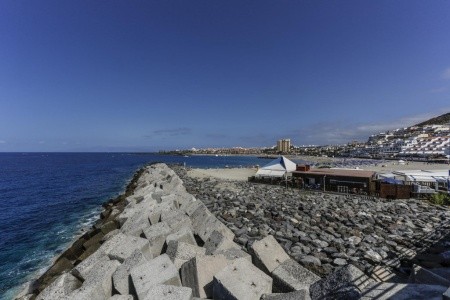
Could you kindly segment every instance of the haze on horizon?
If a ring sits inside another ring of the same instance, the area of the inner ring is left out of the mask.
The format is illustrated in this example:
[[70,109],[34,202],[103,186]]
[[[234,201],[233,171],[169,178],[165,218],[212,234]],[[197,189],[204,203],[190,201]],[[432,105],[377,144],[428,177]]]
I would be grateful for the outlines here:
[[365,141],[369,135],[388,129],[407,126],[450,111],[450,40],[447,32],[450,27],[450,1],[272,1],[90,1],[46,0],[40,1],[2,0],[0,7],[0,151],[144,151],[195,147],[270,146],[279,138],[290,137],[295,145],[343,143],[354,140]]

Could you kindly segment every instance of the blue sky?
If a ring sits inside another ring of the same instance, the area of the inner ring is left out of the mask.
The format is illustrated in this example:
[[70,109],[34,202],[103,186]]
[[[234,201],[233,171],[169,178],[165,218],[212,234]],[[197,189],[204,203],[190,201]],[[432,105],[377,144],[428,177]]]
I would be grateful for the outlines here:
[[342,143],[353,140],[366,140],[370,134],[407,125],[450,111],[450,1],[182,1],[69,1],[63,0],[41,1],[1,0],[0,5],[0,151],[136,151],[216,146],[272,146],[278,138],[290,137],[296,145]]

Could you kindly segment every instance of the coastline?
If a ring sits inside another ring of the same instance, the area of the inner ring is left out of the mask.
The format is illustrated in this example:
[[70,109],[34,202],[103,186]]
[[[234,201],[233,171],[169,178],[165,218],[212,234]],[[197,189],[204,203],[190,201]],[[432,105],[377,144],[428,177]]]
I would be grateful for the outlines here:
[[[198,178],[180,165],[151,164],[135,173],[124,193],[102,205],[104,209],[93,226],[56,259],[54,263],[20,299],[52,299],[56,295],[69,299],[108,299],[113,296],[144,299],[147,294],[162,300],[168,289],[196,297],[211,298],[212,292],[205,289],[206,295],[199,295],[199,278],[209,277],[200,287],[213,284],[214,298],[221,298],[228,288],[234,289],[235,295],[245,295],[249,289],[256,288],[255,281],[242,281],[237,291],[233,282],[212,280],[217,276],[225,278],[240,276],[247,277],[248,273],[236,273],[237,270],[250,270],[255,277],[265,276],[265,286],[257,286],[258,300],[264,294],[269,295],[273,292],[292,292],[294,288],[284,289],[288,282],[304,287],[313,299],[321,299],[322,286],[334,278],[346,285],[348,278],[340,278],[340,272],[356,273],[367,282],[375,283],[374,278],[382,272],[389,272],[391,282],[405,284],[414,264],[426,267],[446,267],[449,261],[443,256],[448,248],[442,240],[449,230],[450,211],[445,208],[428,204],[418,200],[380,201],[371,198],[354,196],[350,198],[319,193],[305,193],[281,187],[244,182],[230,178],[213,178],[204,173]],[[424,285],[417,288],[426,296],[432,293],[443,293],[447,287],[441,285],[434,291]],[[219,263],[213,273],[194,266],[202,260],[207,266]],[[206,169],[215,172],[216,177],[225,170],[232,172],[254,170],[239,168],[235,169]],[[283,276],[292,268],[301,271],[302,276],[292,272],[293,280]],[[170,272],[170,283],[160,269],[161,263],[165,272]],[[381,286],[376,290],[382,294],[389,287]],[[334,289],[323,293],[334,293]],[[270,251],[264,247],[274,247]],[[428,249],[433,249],[420,257]],[[154,289],[154,283],[160,286]]]
[[[63,273],[71,269],[75,265],[68,262],[69,258],[74,258],[78,252],[79,253],[78,258],[86,251],[81,251],[82,244],[94,236],[98,232],[98,228],[108,222],[109,218],[108,217],[114,208],[123,209],[125,205],[124,205],[123,201],[134,192],[138,180],[148,165],[148,164],[137,169],[120,194],[116,197],[104,202],[98,208],[100,211],[94,222],[87,226],[81,228],[81,232],[74,237],[71,242],[66,244],[62,253],[56,255],[52,258],[49,266],[45,268],[44,272],[40,274],[36,273],[32,276],[31,280],[23,284],[17,288],[17,292],[13,299],[19,298],[28,294],[38,294],[49,285],[52,281]],[[92,248],[89,252],[96,252]]]

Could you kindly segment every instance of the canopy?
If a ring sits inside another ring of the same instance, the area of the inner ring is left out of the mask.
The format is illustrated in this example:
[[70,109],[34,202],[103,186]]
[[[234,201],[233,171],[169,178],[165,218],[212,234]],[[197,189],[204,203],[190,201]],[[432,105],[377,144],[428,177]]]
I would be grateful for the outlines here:
[[398,184],[403,184],[403,181],[402,180],[398,180],[393,178],[386,177],[388,178],[384,178],[382,181],[383,183]]
[[296,164],[283,156],[281,156],[262,167],[257,171],[256,176],[263,177],[283,177],[287,172],[291,172],[296,170]]

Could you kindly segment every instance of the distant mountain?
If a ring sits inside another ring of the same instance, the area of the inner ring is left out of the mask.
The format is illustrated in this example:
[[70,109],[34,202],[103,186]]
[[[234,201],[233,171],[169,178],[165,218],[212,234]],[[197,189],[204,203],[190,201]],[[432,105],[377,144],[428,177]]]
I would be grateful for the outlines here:
[[446,113],[437,117],[432,118],[428,120],[415,125],[416,126],[421,126],[430,125],[434,124],[439,125],[449,124],[450,122],[450,113]]

